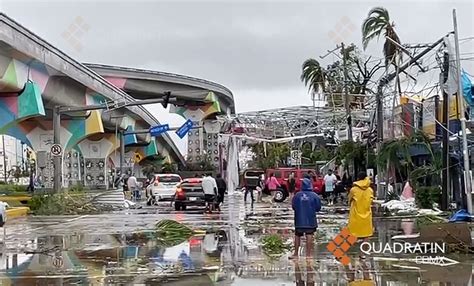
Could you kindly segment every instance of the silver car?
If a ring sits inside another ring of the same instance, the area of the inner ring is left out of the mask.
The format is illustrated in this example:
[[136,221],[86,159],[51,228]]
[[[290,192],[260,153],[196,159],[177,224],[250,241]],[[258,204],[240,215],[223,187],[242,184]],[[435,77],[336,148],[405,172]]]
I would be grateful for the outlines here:
[[172,201],[175,195],[178,186],[182,180],[180,176],[176,174],[155,174],[150,184],[147,188],[147,193],[150,194],[150,193],[154,196],[156,201]]

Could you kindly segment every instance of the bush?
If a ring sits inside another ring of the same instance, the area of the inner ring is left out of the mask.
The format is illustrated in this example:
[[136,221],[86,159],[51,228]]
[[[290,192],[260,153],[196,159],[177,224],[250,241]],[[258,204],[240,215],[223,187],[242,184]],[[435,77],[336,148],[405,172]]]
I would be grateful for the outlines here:
[[74,192],[72,193],[77,192],[75,193],[80,192],[84,192],[84,186],[81,184],[77,184],[73,186],[68,189],[69,192]]
[[441,189],[438,187],[418,187],[415,192],[415,196],[416,204],[421,208],[425,208],[429,209],[433,208],[433,203],[438,203],[439,204],[441,196]]
[[10,194],[18,193],[22,193],[26,192],[27,188],[28,187],[23,185],[5,184],[0,184],[0,193],[9,195]]

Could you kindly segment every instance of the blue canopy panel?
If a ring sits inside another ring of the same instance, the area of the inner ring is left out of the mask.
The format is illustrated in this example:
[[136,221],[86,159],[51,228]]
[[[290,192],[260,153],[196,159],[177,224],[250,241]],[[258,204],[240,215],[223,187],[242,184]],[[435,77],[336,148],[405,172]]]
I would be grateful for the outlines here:
[[[127,145],[131,145],[139,143],[138,142],[138,140],[136,134],[128,134],[124,136],[124,142],[125,146]],[[126,132],[130,132],[135,130],[134,129],[133,126],[129,125],[126,129]]]
[[474,85],[472,85],[472,82],[468,74],[464,71],[463,71],[461,76],[462,78],[462,82],[463,96],[467,103],[470,108],[469,116],[472,118],[474,117]]

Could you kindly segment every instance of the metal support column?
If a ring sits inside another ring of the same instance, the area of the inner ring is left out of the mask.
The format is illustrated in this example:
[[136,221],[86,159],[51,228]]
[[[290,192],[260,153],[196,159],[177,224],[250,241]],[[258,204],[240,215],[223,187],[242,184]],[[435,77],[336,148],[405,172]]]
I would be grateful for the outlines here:
[[4,136],[6,135],[2,135],[2,139],[3,155],[3,165],[4,181],[5,185],[7,182],[7,166],[6,153],[5,140]]
[[[60,108],[61,107],[57,106],[53,108],[53,143],[56,144],[60,144],[61,140],[60,139],[61,126],[60,121],[61,123],[61,117]],[[62,156],[55,156],[53,161],[54,165],[54,182],[53,191],[58,193],[61,189],[62,185],[62,169],[61,162]]]
[[125,138],[124,131],[122,130],[119,131],[120,135],[120,175],[123,175],[124,166],[125,148],[125,144],[124,140]]
[[347,60],[348,54],[350,50],[349,48],[346,52],[344,43],[341,43],[341,49],[343,62],[344,80],[344,92],[346,117],[347,125],[347,137],[348,141],[353,141],[352,126],[351,110],[348,89],[348,81]]

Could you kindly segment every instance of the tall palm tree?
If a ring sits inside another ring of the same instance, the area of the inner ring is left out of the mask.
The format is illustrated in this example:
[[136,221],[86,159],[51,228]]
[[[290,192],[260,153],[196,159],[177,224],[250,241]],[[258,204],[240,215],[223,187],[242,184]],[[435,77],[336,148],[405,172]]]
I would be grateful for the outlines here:
[[[382,33],[383,33],[390,38],[396,42],[400,44],[400,39],[397,34],[394,28],[395,26],[394,22],[390,22],[390,17],[388,12],[385,8],[381,7],[375,7],[369,11],[368,16],[364,21],[362,27],[362,41],[364,50],[366,49],[370,41],[376,38],[378,39]],[[396,60],[398,56],[401,60],[401,53],[397,53],[398,47],[394,43],[387,39],[385,39],[384,47],[383,51],[385,58],[385,64],[387,68],[390,63],[396,65],[395,59]]]
[[313,95],[320,91],[323,91],[325,88],[325,78],[326,78],[324,70],[316,59],[310,58],[305,61],[302,66],[302,73],[300,77],[302,82],[308,87],[309,92]]

